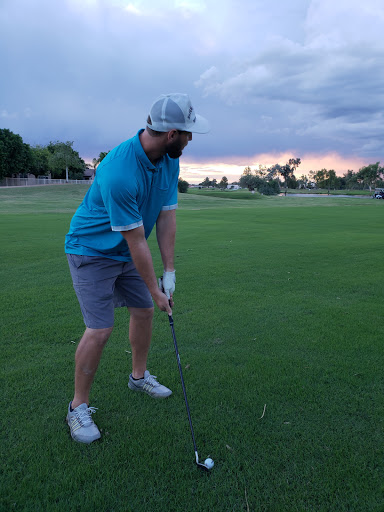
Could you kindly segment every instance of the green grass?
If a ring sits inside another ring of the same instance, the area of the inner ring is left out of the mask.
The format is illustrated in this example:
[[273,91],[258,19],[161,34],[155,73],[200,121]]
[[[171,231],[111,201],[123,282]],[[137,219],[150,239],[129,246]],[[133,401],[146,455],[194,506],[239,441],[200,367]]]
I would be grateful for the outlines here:
[[199,196],[206,196],[220,198],[225,199],[248,200],[254,201],[262,196],[258,193],[252,194],[249,190],[243,189],[234,190],[226,189],[206,189],[190,188],[187,193],[188,195]]
[[[330,190],[329,195],[334,195],[363,196],[372,197],[374,191],[364,190]],[[309,189],[311,190],[303,189],[288,189],[288,194],[317,194],[324,195],[324,194],[328,195],[328,190],[329,189]],[[281,190],[284,192],[284,189]]]
[[[383,202],[363,198],[281,197],[231,200],[190,193],[181,195],[178,214],[176,306],[174,310],[175,326],[200,456],[214,458],[216,467],[207,475],[193,466],[194,455],[168,321],[163,313],[156,312],[149,368],[175,391],[170,399],[158,402],[146,396],[132,394],[127,388],[130,360],[127,332],[129,320],[124,310],[116,311],[116,327],[105,350],[92,391],[92,405],[99,408],[94,418],[102,431],[102,441],[86,447],[71,441],[64,419],[73,390],[73,357],[84,328],[63,252],[63,240],[72,215],[88,186],[71,186],[0,190],[1,276],[1,448],[0,511],[209,511],[310,511],[375,512],[384,511],[383,292]],[[149,239],[158,273],[162,270],[154,238]]]
[[[251,192],[245,189],[232,190],[228,189],[213,189],[203,188],[205,189],[190,188],[187,194],[219,198],[226,199],[234,199],[239,200],[239,199],[255,201],[263,197],[258,193],[252,194]],[[371,198],[374,193],[367,190],[330,190],[329,195],[366,196]],[[328,189],[313,189],[309,190],[305,189],[287,189],[287,195],[293,194],[318,195],[328,195]],[[284,194],[285,189],[281,187],[281,194]]]

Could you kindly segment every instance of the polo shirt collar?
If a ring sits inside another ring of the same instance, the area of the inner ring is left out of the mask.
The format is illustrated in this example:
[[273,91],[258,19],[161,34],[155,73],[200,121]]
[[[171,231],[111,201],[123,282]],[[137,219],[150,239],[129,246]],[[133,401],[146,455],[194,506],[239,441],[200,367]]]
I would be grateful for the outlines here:
[[145,130],[141,128],[133,139],[133,143],[135,152],[141,163],[147,170],[154,172],[158,170],[164,160],[164,156],[158,161],[156,166],[150,161],[143,148],[141,144],[139,136]]

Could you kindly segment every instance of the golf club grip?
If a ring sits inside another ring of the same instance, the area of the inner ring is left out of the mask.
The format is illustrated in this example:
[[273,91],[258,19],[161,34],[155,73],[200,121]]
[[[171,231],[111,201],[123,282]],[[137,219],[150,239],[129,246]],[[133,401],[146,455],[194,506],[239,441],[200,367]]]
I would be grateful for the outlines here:
[[[160,290],[164,293],[165,293],[165,291],[163,285],[163,278],[161,277],[159,278],[158,279],[158,285]],[[168,300],[170,308],[172,309],[171,300],[171,299]],[[173,324],[173,320],[172,318],[172,322]]]

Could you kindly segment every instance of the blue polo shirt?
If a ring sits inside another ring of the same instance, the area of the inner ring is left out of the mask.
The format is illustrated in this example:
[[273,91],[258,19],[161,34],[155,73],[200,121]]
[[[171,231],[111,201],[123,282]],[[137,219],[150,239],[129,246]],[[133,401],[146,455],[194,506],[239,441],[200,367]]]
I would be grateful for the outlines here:
[[179,171],[179,160],[164,156],[154,166],[149,160],[141,145],[139,136],[144,130],[140,130],[137,135],[121,144],[108,153],[98,167],[94,181],[72,219],[69,232],[65,240],[65,252],[72,254],[105,257],[120,261],[132,261],[128,245],[120,232],[131,230],[143,225],[145,230],[145,237],[148,238],[161,211],[176,209]]

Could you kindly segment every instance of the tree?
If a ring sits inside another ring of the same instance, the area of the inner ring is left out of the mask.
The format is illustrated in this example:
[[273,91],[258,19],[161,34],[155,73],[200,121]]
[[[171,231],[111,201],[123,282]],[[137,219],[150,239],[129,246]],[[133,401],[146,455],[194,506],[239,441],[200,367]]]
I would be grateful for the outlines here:
[[288,188],[292,189],[296,189],[299,188],[299,184],[295,176],[294,175],[290,175],[287,180],[287,184]]
[[96,170],[96,168],[107,155],[110,151],[106,151],[108,152],[100,152],[99,156],[97,159],[95,158],[94,157],[92,161],[94,169]]
[[278,173],[276,168],[274,167],[276,166],[269,167],[271,168],[266,169],[266,173],[265,178],[267,181],[278,179]]
[[49,157],[49,164],[52,175],[62,178],[65,177],[66,181],[68,181],[71,172],[71,179],[78,179],[83,177],[83,173],[85,169],[85,162],[80,158],[79,153],[72,149],[73,141],[68,141],[65,143],[57,141],[56,143],[50,142],[47,147],[50,154]]
[[331,187],[332,188],[334,189],[336,188],[336,184],[337,178],[335,171],[331,169],[331,170],[326,171],[326,177],[328,189],[328,196],[330,192]]
[[178,191],[181,193],[186,193],[189,187],[189,183],[181,178],[179,176],[178,183]]
[[384,172],[384,168],[379,167],[380,162],[376,162],[375,164],[371,164],[361,168],[357,174],[357,179],[361,181],[363,184],[368,186],[370,191],[372,191],[372,187],[374,188],[378,179],[379,179],[381,174]]
[[336,175],[335,171],[331,169],[332,170],[328,170],[324,168],[314,173],[314,178],[316,182],[316,187],[323,189],[327,189],[329,196],[330,189],[335,189],[339,185],[340,181]]
[[[259,164],[257,169],[254,172],[256,176],[258,176],[263,179],[267,178],[269,171],[266,167],[260,164]],[[272,176],[271,179],[273,178]]]
[[199,184],[199,186],[205,187],[209,187],[211,185],[211,181],[210,181],[209,177],[206,177],[204,181]]
[[[260,193],[264,195],[272,195],[276,194],[280,192],[280,188],[279,184],[277,180],[269,179],[260,177],[260,170],[256,171],[252,171],[249,166],[244,169],[242,176],[240,177],[239,184],[242,188],[246,188],[253,192],[256,190]],[[267,170],[265,176],[269,176],[274,175]]]
[[248,188],[249,191],[253,191],[257,189],[260,184],[262,180],[260,177],[255,175],[249,166],[247,166],[244,170],[242,175],[240,178],[239,183],[240,187],[244,188]]
[[285,185],[285,197],[287,193],[288,183],[288,179],[293,176],[296,169],[301,163],[301,159],[299,158],[291,158],[285,165],[281,166],[279,164],[275,164],[274,168],[278,173],[284,177]]
[[327,179],[327,171],[325,168],[314,172],[313,173],[313,177],[316,183],[316,187],[319,188],[325,189],[327,185],[326,181]]
[[352,170],[348,170],[347,173],[344,173],[343,177],[345,181],[345,185],[346,189],[353,190],[361,188],[360,184],[357,177],[357,173],[356,173]]
[[226,176],[223,176],[223,177],[220,182],[219,185],[220,188],[225,189],[227,188],[228,184],[228,180]]
[[263,195],[275,195],[280,193],[280,185],[278,180],[270,180],[268,181],[264,179],[262,179],[257,188],[258,192]]
[[24,174],[30,171],[32,164],[32,156],[30,146],[24,143],[20,135],[14,133],[7,129],[0,129],[0,179],[11,176],[14,174]]
[[49,164],[49,157],[50,153],[46,147],[38,145],[31,147],[32,158],[32,162],[31,171],[35,176],[44,175],[48,175],[50,171]]

